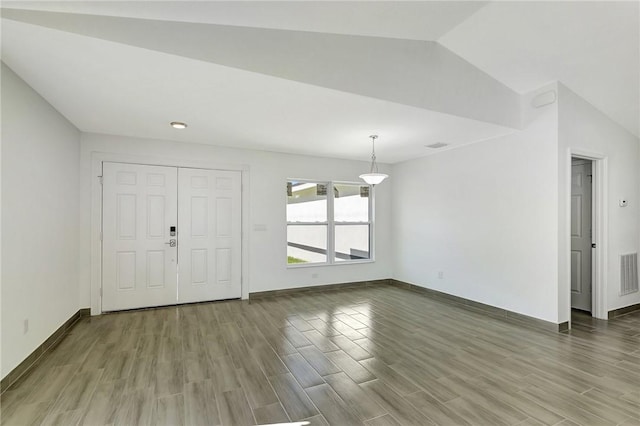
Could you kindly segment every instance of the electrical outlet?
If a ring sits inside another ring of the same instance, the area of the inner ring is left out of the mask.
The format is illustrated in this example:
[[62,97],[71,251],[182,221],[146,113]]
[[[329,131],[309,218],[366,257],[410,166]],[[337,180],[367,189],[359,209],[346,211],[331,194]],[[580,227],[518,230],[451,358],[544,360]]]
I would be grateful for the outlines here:
[[27,334],[29,330],[29,321],[28,319],[24,319],[23,326],[23,334]]
[[444,277],[444,273],[443,271],[439,271],[438,273],[438,277],[439,279],[443,279]]

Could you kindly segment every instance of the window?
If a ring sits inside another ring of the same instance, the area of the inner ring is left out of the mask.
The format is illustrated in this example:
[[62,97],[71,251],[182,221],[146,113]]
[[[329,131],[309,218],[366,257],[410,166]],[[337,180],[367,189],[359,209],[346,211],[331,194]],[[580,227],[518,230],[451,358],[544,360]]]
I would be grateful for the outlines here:
[[324,182],[289,180],[287,184],[287,261],[288,265],[307,264],[342,264],[355,261],[371,260],[372,204],[371,189],[369,185],[354,183]]

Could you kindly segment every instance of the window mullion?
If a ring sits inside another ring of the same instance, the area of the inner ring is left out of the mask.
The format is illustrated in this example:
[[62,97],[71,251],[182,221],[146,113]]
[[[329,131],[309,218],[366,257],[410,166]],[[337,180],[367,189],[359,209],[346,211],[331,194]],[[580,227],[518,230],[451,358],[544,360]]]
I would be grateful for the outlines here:
[[334,208],[334,197],[333,182],[329,182],[328,185],[327,197],[327,201],[328,237],[327,243],[328,249],[328,258],[327,260],[329,264],[335,264],[335,231]]

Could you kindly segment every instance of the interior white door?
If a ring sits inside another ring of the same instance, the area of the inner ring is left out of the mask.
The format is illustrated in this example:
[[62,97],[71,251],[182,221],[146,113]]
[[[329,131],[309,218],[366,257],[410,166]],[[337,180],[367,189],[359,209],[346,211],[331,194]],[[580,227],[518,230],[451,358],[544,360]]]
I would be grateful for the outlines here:
[[573,161],[572,166],[571,203],[571,307],[578,309],[591,312],[592,298],[591,290],[592,238],[592,177],[590,161]]
[[227,171],[180,168],[178,173],[179,213],[178,235],[179,239],[179,302],[183,303],[237,298],[241,297],[241,173],[236,171]]
[[177,169],[173,167],[165,167],[104,162],[103,167],[103,287],[102,311],[108,311],[175,304],[177,296],[177,247],[167,244],[170,240],[170,226],[177,226]]
[[178,300],[182,303],[229,299],[241,297],[241,246],[241,173],[234,171],[191,169],[181,168],[178,172],[178,199],[179,273]]

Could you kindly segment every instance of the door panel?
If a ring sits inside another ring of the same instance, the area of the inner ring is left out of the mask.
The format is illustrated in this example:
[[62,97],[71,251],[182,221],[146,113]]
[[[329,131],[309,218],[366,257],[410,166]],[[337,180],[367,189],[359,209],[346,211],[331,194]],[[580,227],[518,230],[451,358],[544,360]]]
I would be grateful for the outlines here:
[[[103,311],[119,310],[241,297],[241,172],[234,172],[112,163],[105,162],[103,168]],[[170,227],[177,225],[177,236],[169,236]],[[177,239],[177,245],[172,247],[167,244],[170,239]]]
[[240,248],[241,236],[241,172],[180,168],[178,173],[179,201],[179,225],[178,230],[180,250],[179,254],[180,272],[178,297],[180,303],[237,298],[241,297],[241,252]]
[[591,166],[591,161],[581,161],[572,163],[571,212],[571,307],[591,312],[592,297],[591,292],[591,268],[592,252],[591,241],[592,210],[591,201],[592,197]]
[[103,167],[103,288],[102,310],[107,311],[176,304],[177,287],[177,247],[171,247],[165,243],[169,241],[169,227],[177,225],[177,168],[104,162]]

